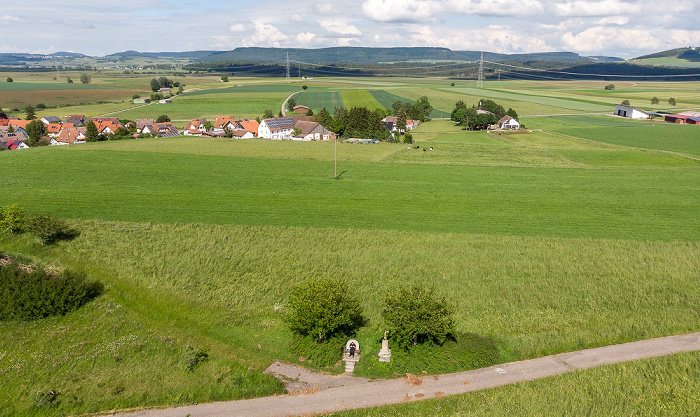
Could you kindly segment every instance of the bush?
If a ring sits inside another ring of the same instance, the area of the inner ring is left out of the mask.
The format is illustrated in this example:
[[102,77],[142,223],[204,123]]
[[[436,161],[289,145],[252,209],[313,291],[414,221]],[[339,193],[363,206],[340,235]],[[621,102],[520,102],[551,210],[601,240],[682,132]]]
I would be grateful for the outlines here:
[[408,133],[407,132],[404,136],[403,141],[406,144],[412,144],[413,142],[412,134]]
[[624,99],[626,100],[623,100],[621,104],[624,105],[628,106],[630,105],[630,101],[628,99]]
[[311,336],[320,340],[328,339],[334,336],[349,335],[354,333],[356,329],[363,325],[362,309],[358,299],[351,294],[345,282],[338,279],[328,278],[312,278],[293,288],[289,299],[288,306],[290,310],[285,317],[286,322],[294,333],[304,336]]
[[401,348],[407,348],[423,343],[442,345],[446,341],[453,338],[455,333],[455,325],[452,317],[453,311],[452,307],[447,304],[444,297],[438,297],[432,289],[424,289],[417,285],[410,288],[403,288],[387,293],[383,305],[382,315],[388,327],[391,339]]
[[13,80],[11,77],[7,77],[6,82],[10,83],[14,81]]
[[37,407],[46,408],[51,408],[58,405],[59,401],[58,396],[59,398],[60,393],[55,390],[48,390],[46,391],[37,391],[34,397],[34,402]]
[[35,216],[28,219],[26,223],[26,230],[31,233],[39,237],[42,245],[54,243],[58,240],[76,238],[80,233],[69,227],[66,222],[62,219],[49,216]]
[[22,208],[15,204],[0,210],[0,230],[6,230],[13,234],[22,233],[27,224],[27,217]]
[[75,310],[100,295],[103,291],[102,283],[88,281],[85,274],[66,270],[61,274],[55,275],[47,271],[18,264],[14,261],[0,267],[0,320],[9,320],[13,319],[30,320],[65,314]]
[[605,90],[613,90],[615,89],[615,85],[613,84],[609,84],[605,86]]
[[182,359],[184,368],[188,372],[193,372],[196,367],[200,364],[204,362],[208,361],[208,354],[205,350],[192,346],[187,346]]

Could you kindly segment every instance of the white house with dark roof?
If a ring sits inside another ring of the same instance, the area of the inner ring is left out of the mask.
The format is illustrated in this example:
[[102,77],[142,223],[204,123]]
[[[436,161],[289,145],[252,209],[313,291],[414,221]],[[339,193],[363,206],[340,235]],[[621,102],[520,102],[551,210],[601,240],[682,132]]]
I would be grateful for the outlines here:
[[331,140],[335,139],[335,133],[329,130],[323,126],[319,123],[311,121],[306,121],[300,120],[296,122],[296,127],[300,129],[301,133],[296,137],[291,138],[294,139],[308,141],[312,141]]
[[292,135],[295,125],[294,117],[286,117],[284,118],[275,118],[262,120],[258,129],[258,137],[263,138],[279,140],[286,139],[290,139]]
[[498,121],[498,125],[499,129],[508,130],[512,130],[519,129],[520,125],[518,121],[514,118],[506,115]]
[[615,110],[615,115],[622,117],[636,119],[650,119],[652,116],[648,113],[635,107],[619,104],[617,104]]

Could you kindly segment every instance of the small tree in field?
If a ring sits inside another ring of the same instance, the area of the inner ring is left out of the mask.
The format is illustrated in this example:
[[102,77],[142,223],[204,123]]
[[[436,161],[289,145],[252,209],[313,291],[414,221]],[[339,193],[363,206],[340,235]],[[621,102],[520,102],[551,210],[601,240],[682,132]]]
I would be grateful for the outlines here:
[[651,104],[654,105],[660,104],[659,103],[659,99],[657,97],[653,97],[651,100]]
[[229,82],[228,76],[225,74],[221,76],[221,81],[224,82]]
[[676,106],[676,102],[675,98],[669,98],[668,103],[668,104],[672,106]]
[[630,105],[630,101],[628,99],[624,99],[626,100],[623,100],[621,104],[624,105],[628,106]]
[[441,345],[449,338],[454,337],[455,329],[452,307],[448,305],[444,297],[440,297],[431,289],[426,289],[414,284],[412,288],[403,288],[387,293],[383,305],[382,315],[392,337],[399,347],[408,348],[419,343],[432,343]]
[[363,324],[362,309],[358,299],[353,296],[344,282],[338,279],[328,278],[312,278],[293,288],[288,303],[289,312],[285,315],[285,320],[293,332],[303,336],[312,336],[320,341],[336,335],[350,335]]

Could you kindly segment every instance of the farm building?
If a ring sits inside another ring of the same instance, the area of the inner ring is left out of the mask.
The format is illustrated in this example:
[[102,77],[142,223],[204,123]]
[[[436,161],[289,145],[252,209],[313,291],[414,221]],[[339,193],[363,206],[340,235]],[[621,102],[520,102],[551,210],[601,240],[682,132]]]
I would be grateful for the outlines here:
[[136,98],[133,100],[133,104],[149,104],[151,99],[143,97],[138,97],[140,98]]
[[335,134],[323,126],[319,123],[311,121],[297,121],[295,126],[301,130],[300,136],[299,134],[296,138],[306,141],[310,141],[331,140],[335,139]]
[[520,128],[520,124],[517,120],[510,116],[505,116],[498,121],[498,125],[499,129],[510,130],[515,130]]
[[296,105],[295,107],[294,105],[293,112],[296,114],[306,114],[310,111],[309,107],[302,105]]
[[258,137],[263,138],[280,140],[281,139],[290,139],[292,133],[295,126],[294,118],[290,117],[280,118],[264,119],[260,124],[258,130]]
[[622,117],[636,119],[648,119],[652,116],[650,114],[644,111],[631,106],[622,105],[617,103],[615,110],[615,115]]

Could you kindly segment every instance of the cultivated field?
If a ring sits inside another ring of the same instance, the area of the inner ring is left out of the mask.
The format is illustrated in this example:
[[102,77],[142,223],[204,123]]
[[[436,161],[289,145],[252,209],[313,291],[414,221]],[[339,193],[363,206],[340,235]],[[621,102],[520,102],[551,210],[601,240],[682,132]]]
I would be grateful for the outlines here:
[[[315,366],[289,352],[290,333],[282,319],[289,290],[305,277],[334,276],[346,280],[361,300],[369,322],[356,337],[369,352],[378,351],[383,328],[379,309],[383,294],[411,281],[434,287],[456,307],[457,330],[494,338],[504,362],[585,348],[699,330],[700,270],[700,168],[699,127],[624,120],[592,113],[611,112],[619,97],[603,93],[604,83],[563,83],[506,82],[479,91],[461,81],[377,79],[310,80],[307,90],[275,80],[234,80],[226,87],[212,79],[173,101],[171,117],[187,119],[218,114],[244,114],[249,99],[251,116],[266,106],[276,112],[290,92],[318,103],[345,100],[387,102],[396,96],[414,100],[426,94],[435,108],[449,112],[457,99],[469,104],[490,97],[526,116],[520,120],[531,130],[516,134],[468,132],[448,121],[430,121],[414,131],[415,144],[337,145],[339,179],[333,179],[334,143],[190,138],[120,141],[0,153],[0,174],[4,178],[0,206],[17,203],[33,214],[51,214],[69,219],[82,234],[76,239],[43,249],[32,237],[0,234],[0,252],[21,253],[39,262],[82,269],[106,284],[106,293],[88,306],[67,316],[28,323],[0,322],[0,415],[60,415],[252,397],[285,392],[280,383],[260,372],[275,359]],[[592,408],[609,415],[692,415],[697,408],[698,354],[687,354],[597,369],[451,398],[339,415],[585,414]],[[669,86],[656,83],[637,87],[657,96],[700,91],[700,82]],[[210,359],[190,374],[182,365],[189,345],[206,350]],[[55,389],[62,394],[56,408],[37,407],[35,392]],[[129,110],[129,118],[166,113],[166,105]],[[678,107],[693,108],[692,102],[679,102]]]

